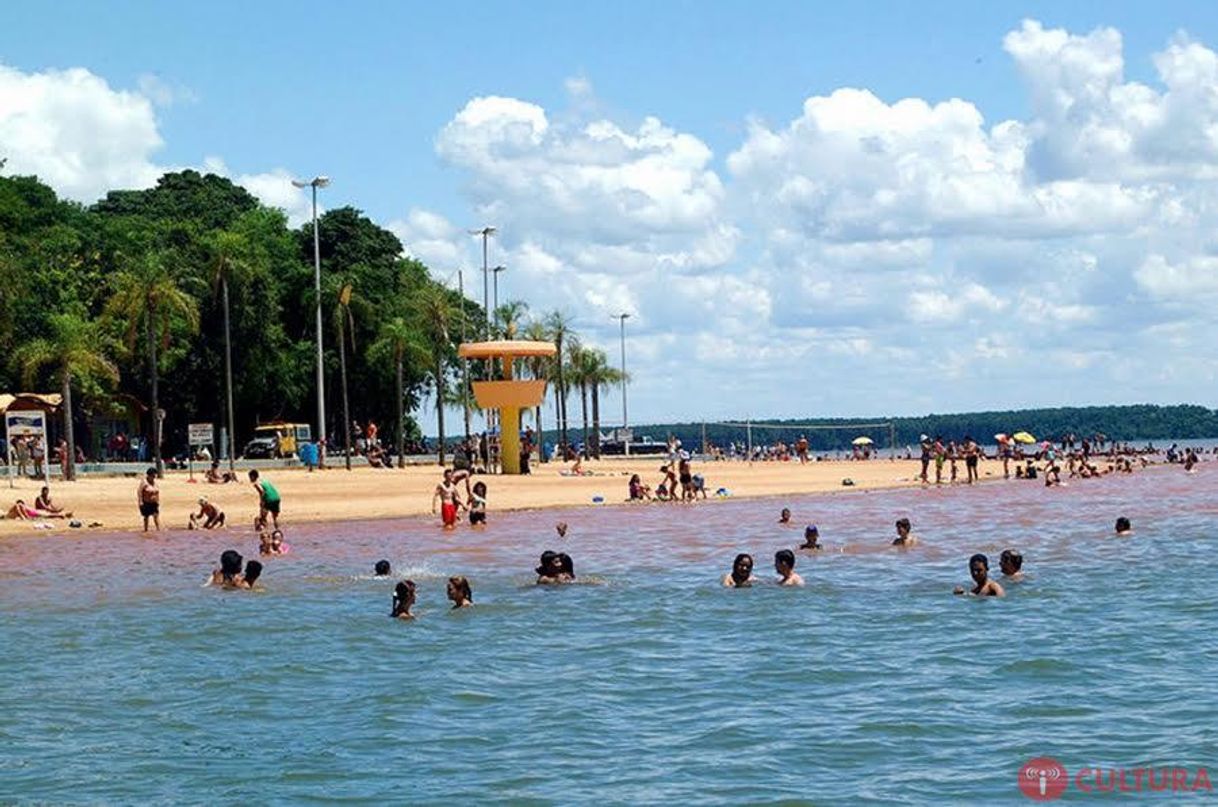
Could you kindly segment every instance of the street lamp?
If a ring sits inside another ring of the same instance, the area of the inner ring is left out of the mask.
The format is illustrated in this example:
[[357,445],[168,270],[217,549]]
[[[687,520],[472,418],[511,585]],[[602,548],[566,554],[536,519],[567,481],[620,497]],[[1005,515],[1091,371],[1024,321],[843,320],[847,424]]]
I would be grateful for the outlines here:
[[502,265],[497,265],[492,271],[494,276],[493,287],[493,293],[494,311],[497,311],[499,306],[498,301],[498,274],[503,271],[506,271],[507,267]]
[[318,176],[308,181],[292,180],[292,184],[298,188],[312,187],[312,217],[314,248],[316,315],[316,365],[319,453],[319,465],[325,468],[325,451],[326,447],[323,345],[323,325],[320,274],[320,253],[317,208],[317,190],[326,187],[331,183],[329,177]]
[[476,235],[481,236],[482,240],[484,287],[484,309],[485,323],[488,333],[490,323],[488,270],[488,241],[489,237],[497,232],[497,228],[493,226],[484,226],[483,228],[469,231],[470,235]]
[[628,427],[627,406],[627,385],[625,339],[625,321],[630,317],[629,313],[623,312],[617,316],[620,326],[622,390],[623,430],[624,454],[629,456],[629,439],[625,434]]

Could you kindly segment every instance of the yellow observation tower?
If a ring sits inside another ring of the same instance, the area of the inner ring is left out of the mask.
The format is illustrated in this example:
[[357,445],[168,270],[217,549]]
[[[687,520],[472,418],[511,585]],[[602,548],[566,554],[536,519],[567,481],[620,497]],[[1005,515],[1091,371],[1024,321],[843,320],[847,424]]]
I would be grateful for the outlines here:
[[501,380],[477,381],[472,383],[475,399],[482,409],[496,409],[500,411],[501,463],[504,474],[520,474],[520,409],[536,407],[544,400],[546,382],[542,380],[513,379],[513,362],[519,358],[552,357],[557,353],[555,345],[548,342],[520,340],[499,340],[486,342],[464,343],[458,347],[458,356],[467,359],[484,359],[492,362],[492,374],[495,360],[501,360]]

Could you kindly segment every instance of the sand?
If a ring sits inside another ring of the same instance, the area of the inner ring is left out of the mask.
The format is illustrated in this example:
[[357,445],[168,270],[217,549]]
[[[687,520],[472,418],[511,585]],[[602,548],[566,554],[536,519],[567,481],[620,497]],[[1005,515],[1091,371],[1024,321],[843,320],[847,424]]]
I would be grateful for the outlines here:
[[[333,469],[312,473],[299,469],[274,469],[261,472],[279,489],[283,499],[281,525],[288,529],[292,523],[430,515],[432,495],[441,472],[437,466],[416,466],[403,469]],[[695,463],[694,472],[703,474],[711,497],[718,488],[727,488],[733,498],[806,494],[833,491],[900,487],[917,484],[918,460],[879,460],[866,461],[778,462],[743,463],[734,461]],[[583,464],[588,476],[563,476],[560,471],[570,466],[553,463],[536,466],[531,476],[477,476],[488,484],[489,512],[519,509],[594,506],[593,497],[603,497],[605,505],[621,504],[626,498],[629,476],[637,472],[653,489],[661,482],[660,458],[603,460]],[[136,503],[137,477],[88,477],[68,484],[52,478],[52,500],[85,523],[102,522],[98,532],[139,530],[142,526]],[[248,482],[217,485],[188,481],[186,472],[168,472],[160,485],[162,528],[184,529],[200,495],[207,497],[225,511],[232,527],[248,528],[257,512],[257,494]],[[8,481],[0,480],[0,498],[5,510],[19,497],[32,504],[42,484],[19,479],[14,490],[6,490]],[[30,522],[0,519],[0,535],[64,532],[68,528],[65,521],[52,519],[53,530],[37,531]],[[999,462],[982,462],[981,479],[1002,477]],[[854,480],[854,488],[842,487],[844,477]],[[638,506],[667,507],[676,505],[658,503]]]

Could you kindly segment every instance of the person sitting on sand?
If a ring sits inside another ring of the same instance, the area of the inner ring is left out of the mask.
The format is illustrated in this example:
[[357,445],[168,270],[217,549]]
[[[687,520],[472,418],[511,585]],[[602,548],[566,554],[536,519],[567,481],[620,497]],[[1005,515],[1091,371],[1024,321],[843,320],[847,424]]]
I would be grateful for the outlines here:
[[392,600],[391,617],[404,620],[414,619],[414,615],[410,611],[416,600],[416,584],[411,580],[402,580],[397,583]]
[[259,495],[260,508],[259,519],[260,523],[265,525],[269,514],[275,528],[279,529],[278,518],[281,507],[281,498],[279,493],[269,480],[260,480],[260,475],[258,469],[251,469],[248,473],[248,478]]
[[780,517],[778,521],[779,524],[791,524],[791,512],[789,508],[785,507],[780,510]]
[[374,574],[378,577],[388,577],[391,573],[391,563],[387,560],[383,559],[376,562],[374,566]]
[[723,587],[750,587],[756,580],[752,574],[754,561],[751,555],[746,553],[740,553],[735,558],[731,572],[723,577],[722,582]]
[[[988,579],[988,558],[983,554],[973,554],[969,561],[970,574],[975,584],[970,593],[974,596],[991,596],[1002,597],[1005,593],[1002,587],[998,582]],[[966,590],[962,587],[955,587],[953,594],[963,595]]]
[[210,484],[221,484],[238,481],[236,475],[230,471],[220,472],[220,460],[212,460],[211,466],[205,474],[205,481]]
[[911,533],[911,521],[907,518],[901,518],[895,522],[895,526],[897,534],[897,538],[892,541],[892,545],[906,548],[911,547],[917,544],[918,540],[917,536]]
[[65,512],[64,508],[57,506],[52,502],[48,486],[43,486],[40,491],[39,495],[34,502],[34,509],[45,513],[47,518],[64,518],[73,516],[71,512]]
[[447,596],[454,603],[453,610],[473,606],[471,586],[467,578],[463,576],[453,576],[449,578],[447,585]]
[[777,583],[781,586],[804,586],[804,579],[794,571],[795,561],[795,553],[789,549],[782,549],[775,553],[775,568],[779,576]]
[[1122,516],[1116,519],[1115,526],[1115,534],[1118,536],[1128,536],[1134,534],[1130,520],[1126,517]]
[[1023,561],[1022,555],[1019,551],[1012,549],[1004,549],[1000,556],[1000,569],[1004,578],[1011,582],[1021,582],[1025,579],[1021,570]]
[[538,576],[537,584],[541,585],[571,583],[575,578],[573,567],[573,562],[568,555],[547,550],[541,554],[539,565],[535,570]]
[[808,525],[805,530],[804,537],[804,543],[796,548],[803,550],[820,550],[824,547],[819,543],[819,533],[817,525]]
[[236,580],[236,588],[245,589],[253,589],[262,572],[263,566],[258,560],[250,560],[245,565],[245,569],[243,575]]
[[487,487],[484,482],[480,481],[473,485],[468,508],[470,525],[474,527],[482,527],[486,526],[487,510]]
[[452,530],[456,527],[458,510],[461,505],[456,484],[453,477],[453,471],[445,469],[442,480],[437,485],[433,494],[432,507],[433,515],[436,511],[436,502],[440,501],[442,522],[444,530]]
[[214,504],[204,497],[199,497],[198,502],[200,509],[198,513],[191,513],[189,516],[188,529],[213,529],[225,525],[225,514]]
[[652,496],[650,488],[642,483],[638,473],[632,475],[628,485],[629,497],[628,501],[638,501],[651,500]]
[[231,588],[237,587],[237,581],[242,569],[243,558],[241,554],[235,550],[230,549],[224,551],[220,557],[220,568],[214,570],[210,580],[210,584]]
[[18,520],[33,520],[51,518],[65,518],[66,514],[55,514],[34,508],[29,507],[23,500],[18,499],[12,507],[7,511],[6,518]]

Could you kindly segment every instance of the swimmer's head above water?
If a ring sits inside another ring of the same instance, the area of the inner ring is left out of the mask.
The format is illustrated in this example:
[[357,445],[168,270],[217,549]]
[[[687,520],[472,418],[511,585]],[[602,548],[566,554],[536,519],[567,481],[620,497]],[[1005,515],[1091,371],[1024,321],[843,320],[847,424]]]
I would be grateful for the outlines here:
[[799,548],[812,549],[817,549],[821,548],[819,541],[819,533],[817,525],[808,525],[805,529],[804,537],[806,542]]
[[393,597],[391,616],[397,618],[407,618],[411,616],[410,609],[416,601],[416,587],[413,580],[402,580],[396,585]]
[[241,573],[243,558],[241,554],[235,550],[230,549],[223,552],[220,558],[220,570],[225,581],[232,581],[237,575]]
[[391,571],[391,565],[389,561],[385,559],[383,559],[376,562],[374,566],[374,573],[378,576],[384,577],[390,575]]
[[976,584],[979,586],[983,585],[988,579],[988,559],[986,555],[978,553],[970,557],[969,562],[970,575]]
[[740,553],[735,558],[730,576],[733,582],[737,586],[747,585],[751,581],[754,564],[754,559],[749,553]]
[[785,507],[781,509],[780,514],[779,523],[785,524],[791,522],[791,512],[789,508]]
[[1020,574],[1022,567],[1023,560],[1022,555],[1019,551],[1011,549],[1005,549],[1000,556],[1000,568],[1003,575],[1008,576],[1014,576]]
[[1115,532],[1119,535],[1124,535],[1132,533],[1132,527],[1130,519],[1124,516],[1122,516],[1117,518],[1115,525]]
[[447,596],[454,604],[454,608],[460,608],[472,605],[472,592],[470,584],[467,578],[463,576],[454,576],[449,578],[447,585]]
[[793,572],[795,564],[795,553],[789,549],[783,549],[775,552],[775,569],[779,575],[785,578]]

